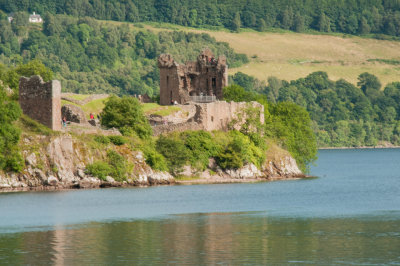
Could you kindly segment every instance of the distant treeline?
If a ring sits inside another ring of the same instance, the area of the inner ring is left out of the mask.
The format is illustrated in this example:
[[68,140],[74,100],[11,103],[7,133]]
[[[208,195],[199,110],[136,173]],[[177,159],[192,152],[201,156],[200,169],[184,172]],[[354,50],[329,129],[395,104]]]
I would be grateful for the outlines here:
[[[88,17],[78,19],[63,15],[54,15],[47,13],[44,17],[43,30],[39,25],[28,24],[27,13],[17,11],[11,24],[6,19],[0,20],[0,71],[1,63],[7,66],[14,66],[36,59],[42,62],[54,72],[56,78],[62,81],[63,90],[78,93],[113,93],[119,95],[147,94],[153,96],[158,94],[159,86],[159,71],[157,65],[157,57],[162,53],[170,53],[179,63],[195,59],[204,47],[208,47],[217,55],[224,54],[227,58],[228,64],[234,67],[248,62],[246,55],[234,53],[227,43],[218,42],[208,34],[199,34],[174,31],[167,31],[156,33],[136,27],[134,29],[126,24],[120,26],[109,23],[100,23],[95,19]],[[7,84],[12,87],[15,82]]]
[[268,78],[268,85],[239,71],[231,78],[231,82],[240,85],[249,93],[265,95],[270,102],[293,102],[307,109],[313,122],[313,129],[316,134],[319,147],[364,146],[374,146],[382,142],[389,142],[395,145],[400,145],[400,82],[393,82],[381,90],[381,84],[377,77],[368,73],[362,73],[358,78],[357,87],[342,79],[335,81],[330,80],[326,72],[315,72],[303,78],[289,82],[272,77]]
[[263,31],[271,27],[280,28],[300,32],[310,29],[325,32],[338,32],[352,34],[385,34],[395,36],[400,36],[400,1],[396,0],[266,0],[126,0],[119,1],[115,0],[33,0],[29,1],[21,0],[0,0],[0,9],[7,13],[19,11],[35,11],[42,14],[49,12],[53,14],[66,14],[78,17],[90,16],[99,19],[136,22],[151,21],[165,22],[194,27],[221,26],[238,31],[241,26]]

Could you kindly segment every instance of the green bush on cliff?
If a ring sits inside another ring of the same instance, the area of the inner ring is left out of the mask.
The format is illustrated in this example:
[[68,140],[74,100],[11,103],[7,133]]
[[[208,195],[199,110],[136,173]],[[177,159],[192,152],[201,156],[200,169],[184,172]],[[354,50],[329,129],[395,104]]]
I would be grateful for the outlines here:
[[168,167],[170,172],[174,175],[178,175],[182,171],[182,167],[186,164],[189,158],[190,154],[182,139],[179,138],[180,135],[174,134],[167,137],[162,135],[159,138],[156,143],[156,147],[159,152],[166,158]]
[[127,173],[131,170],[131,166],[128,162],[127,159],[118,153],[112,150],[111,150],[107,152],[107,156],[109,165],[112,167],[112,177],[117,181],[124,181],[126,178]]
[[311,127],[311,120],[307,111],[302,107],[290,102],[282,102],[275,105],[271,104],[269,109],[271,116],[266,119],[266,134],[278,140],[292,155],[303,172],[307,171],[309,163],[315,161],[317,152],[316,139]]
[[209,163],[209,158],[215,158],[218,165],[224,169],[237,169],[248,163],[252,163],[259,167],[264,163],[266,149],[257,146],[250,137],[238,131],[234,130],[229,132],[215,131],[211,133],[204,131],[188,131],[179,133],[175,132],[166,136],[160,136],[157,142],[156,148],[166,159],[170,172],[175,175],[179,174],[185,164],[189,164],[195,169],[202,171],[206,169]]
[[102,144],[108,144],[110,143],[110,139],[107,136],[99,135],[94,137],[94,141],[95,141]]
[[20,137],[21,133],[20,129],[15,126],[14,123],[21,115],[22,111],[17,103],[9,99],[6,94],[2,87],[0,85],[0,170],[13,171],[19,172],[23,169],[24,163],[23,158],[20,153],[18,146],[17,147]]
[[126,143],[127,143],[127,139],[122,136],[108,136],[109,141],[115,145],[120,146]]
[[129,136],[136,135],[143,139],[151,136],[152,130],[149,123],[144,115],[141,104],[139,102],[136,98],[125,96],[121,98],[115,96],[111,96],[107,101],[103,110],[101,114],[101,124],[109,128],[113,127],[118,128],[123,135]]
[[95,162],[86,166],[86,173],[87,173],[93,176],[97,177],[102,180],[105,181],[107,176],[113,175],[112,174],[113,170],[111,166],[108,163],[100,161],[96,161],[98,162]]
[[166,160],[163,155],[158,152],[155,147],[155,145],[152,141],[152,143],[149,143],[141,148],[144,154],[146,161],[146,162],[152,169],[162,171],[168,171],[168,168]]
[[97,161],[93,163],[86,166],[86,172],[102,180],[106,180],[106,177],[109,176],[113,177],[117,181],[122,181],[126,180],[126,176],[129,171],[131,171],[131,166],[125,157],[113,150],[109,150],[107,153],[107,162],[101,161]]
[[199,170],[205,170],[209,163],[209,158],[215,156],[218,152],[219,148],[213,140],[212,135],[208,132],[200,130],[202,131],[187,131],[180,134],[180,136],[188,150],[190,154],[189,159],[191,166]]
[[236,169],[241,168],[244,164],[249,163],[253,163],[259,168],[265,160],[265,151],[258,147],[253,143],[249,137],[242,133],[236,130],[228,132],[227,136],[229,140],[228,144],[224,147],[220,151],[215,158],[219,166],[224,169]]

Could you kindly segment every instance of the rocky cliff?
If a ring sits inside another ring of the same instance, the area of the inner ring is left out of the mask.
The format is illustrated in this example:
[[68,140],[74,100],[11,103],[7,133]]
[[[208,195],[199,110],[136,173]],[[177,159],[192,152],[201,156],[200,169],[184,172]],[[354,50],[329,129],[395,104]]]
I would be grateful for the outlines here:
[[[26,165],[25,170],[21,173],[4,173],[0,172],[0,191],[27,190],[46,190],[80,188],[92,188],[116,186],[143,185],[166,184],[174,183],[174,179],[169,173],[153,171],[145,162],[143,155],[140,151],[131,151],[127,148],[124,151],[125,156],[134,167],[128,175],[127,180],[122,182],[116,182],[113,178],[109,177],[104,181],[89,175],[85,171],[86,165],[104,156],[105,151],[91,146],[83,141],[73,137],[68,134],[63,134],[59,136],[43,136],[39,135],[29,136],[23,136],[22,141],[22,147]],[[122,149],[120,146],[115,149]]]
[[[105,181],[90,175],[85,170],[87,165],[105,157],[105,150],[90,143],[80,138],[73,137],[68,134],[61,134],[57,136],[27,135],[22,136],[21,146],[25,160],[26,168],[20,173],[8,173],[0,172],[0,191],[54,190],[59,189],[135,186],[142,186],[162,184],[172,184],[176,182],[173,176],[166,172],[155,171],[148,166],[141,151],[132,151],[124,145],[113,147],[116,151],[124,156],[133,167],[128,174],[126,181],[118,182],[111,177],[107,177]],[[255,165],[249,164],[239,169],[233,170],[223,170],[216,167],[214,161],[210,160],[209,170],[197,172],[189,167],[185,167],[183,175],[196,178],[197,183],[209,183],[255,181],[260,180],[272,180],[289,178],[304,177],[293,158],[287,152],[275,147],[269,153],[266,161],[260,171]],[[186,183],[179,180],[178,183]]]

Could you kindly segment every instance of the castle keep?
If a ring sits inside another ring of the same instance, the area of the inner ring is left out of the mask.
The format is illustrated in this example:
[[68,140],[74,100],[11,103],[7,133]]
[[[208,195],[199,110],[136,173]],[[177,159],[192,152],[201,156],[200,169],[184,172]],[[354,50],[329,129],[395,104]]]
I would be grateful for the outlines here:
[[168,54],[163,54],[158,57],[158,66],[160,70],[160,105],[168,105],[176,101],[177,103],[182,104],[192,101],[209,102],[222,99],[222,88],[228,85],[228,68],[225,56],[220,56],[217,60],[209,49],[204,49],[195,62],[191,61],[184,64],[179,64]]
[[32,118],[45,125],[53,130],[61,130],[61,83],[57,80],[53,80],[45,83],[40,76],[32,76],[31,78],[21,77],[19,84],[19,102],[23,113]]

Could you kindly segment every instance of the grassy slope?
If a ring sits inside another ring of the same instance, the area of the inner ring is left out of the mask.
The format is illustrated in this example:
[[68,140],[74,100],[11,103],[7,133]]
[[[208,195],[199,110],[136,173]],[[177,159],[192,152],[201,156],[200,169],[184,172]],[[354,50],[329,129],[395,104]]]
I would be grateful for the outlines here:
[[229,74],[233,74],[240,71],[265,81],[269,76],[275,76],[281,79],[290,80],[298,79],[316,71],[326,71],[331,79],[336,80],[343,78],[356,85],[358,75],[364,72],[368,72],[378,76],[383,85],[395,81],[400,81],[400,65],[394,65],[376,62],[369,62],[368,59],[400,60],[400,42],[370,39],[346,35],[324,35],[302,34],[290,32],[268,32],[262,33],[251,31],[244,31],[240,33],[232,33],[225,30],[220,31],[202,30],[166,24],[158,24],[145,24],[145,28],[155,31],[174,29],[195,32],[205,32],[216,38],[217,41],[227,42],[236,52],[246,54],[251,59],[250,63],[238,68],[230,69]]
[[[84,105],[79,105],[75,103],[64,100],[61,101],[62,105],[69,104],[78,106],[84,111],[87,118],[89,119],[90,117],[90,113],[93,113],[95,116],[95,118],[97,114],[100,114],[103,109],[104,108],[106,99],[98,99],[91,101]],[[82,95],[76,94],[73,98],[80,100],[84,99],[89,95]]]
[[[105,101],[108,99],[97,99],[91,101],[84,105],[79,105],[75,103],[66,100],[62,100],[62,105],[69,104],[78,106],[84,111],[87,118],[90,119],[90,112],[96,115],[101,113],[105,105]],[[174,113],[181,110],[181,108],[176,106],[161,106],[155,103],[144,103],[143,106],[143,111],[147,114],[153,114],[162,116],[166,116]],[[68,96],[78,100],[82,100],[88,97],[90,95],[77,94]]]

